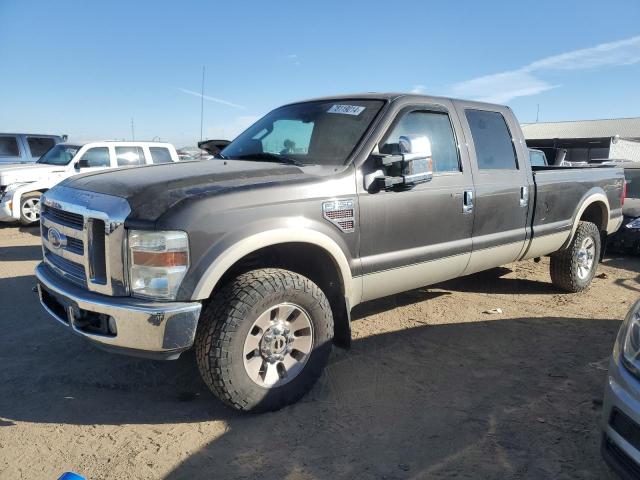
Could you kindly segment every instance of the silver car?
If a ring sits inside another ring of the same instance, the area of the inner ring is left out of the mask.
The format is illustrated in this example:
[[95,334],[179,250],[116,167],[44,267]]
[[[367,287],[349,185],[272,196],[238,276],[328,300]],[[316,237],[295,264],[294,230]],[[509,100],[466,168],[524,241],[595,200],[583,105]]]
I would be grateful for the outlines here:
[[620,329],[613,349],[605,391],[603,407],[603,420],[602,453],[606,461],[623,479],[635,479],[640,478],[640,300],[638,300],[629,311]]

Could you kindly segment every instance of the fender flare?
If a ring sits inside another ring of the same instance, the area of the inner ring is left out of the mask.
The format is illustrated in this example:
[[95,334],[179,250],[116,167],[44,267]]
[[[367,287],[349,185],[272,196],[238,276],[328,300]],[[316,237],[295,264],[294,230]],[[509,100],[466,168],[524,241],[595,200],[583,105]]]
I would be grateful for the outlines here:
[[20,206],[23,195],[33,192],[44,192],[51,188],[47,183],[36,181],[32,182],[26,183],[25,184],[17,188],[13,191],[12,198],[12,216],[16,219],[20,219]]
[[[610,207],[608,199],[604,192],[600,189],[597,189],[601,191],[591,191],[581,202],[573,221],[572,229],[568,238],[562,248],[566,248],[570,243],[574,236],[579,224],[580,219],[586,210],[588,208],[592,205],[599,202],[603,204],[605,208],[604,217],[605,227],[603,228],[607,231],[610,218]],[[603,226],[598,226],[599,230]]]
[[312,244],[325,250],[334,260],[341,276],[341,282],[344,287],[344,294],[351,306],[359,303],[357,288],[354,288],[354,283],[349,263],[344,253],[337,243],[328,236],[317,231],[305,228],[286,227],[266,231],[244,238],[222,252],[206,270],[198,282],[191,297],[195,300],[202,300],[208,298],[223,275],[238,261],[247,255],[259,249],[279,244],[292,242]]

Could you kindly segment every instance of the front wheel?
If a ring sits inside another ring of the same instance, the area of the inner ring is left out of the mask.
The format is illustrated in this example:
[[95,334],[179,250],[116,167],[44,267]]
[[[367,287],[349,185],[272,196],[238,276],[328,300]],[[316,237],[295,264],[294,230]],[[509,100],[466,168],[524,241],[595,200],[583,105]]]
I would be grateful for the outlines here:
[[41,192],[34,192],[22,195],[20,202],[20,223],[25,226],[31,225],[39,221],[40,217],[40,202],[42,194]]
[[333,319],[328,300],[320,288],[309,279],[291,271],[276,269],[262,269],[248,272],[237,277],[215,294],[211,302],[203,311],[195,343],[198,367],[205,382],[213,393],[233,408],[246,411],[273,411],[295,402],[308,392],[321,374],[328,360],[332,345]]
[[580,292],[589,286],[595,274],[599,261],[601,249],[601,236],[597,226],[591,222],[581,221],[568,248],[559,252],[552,254],[550,264],[550,270],[552,282],[555,286],[570,292]]

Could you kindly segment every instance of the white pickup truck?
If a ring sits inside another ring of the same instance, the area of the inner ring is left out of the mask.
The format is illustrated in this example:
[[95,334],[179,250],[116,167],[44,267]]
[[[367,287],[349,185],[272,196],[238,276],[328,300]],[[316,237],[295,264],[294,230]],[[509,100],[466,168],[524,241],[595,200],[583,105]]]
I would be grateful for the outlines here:
[[177,153],[172,144],[156,142],[131,142],[106,141],[102,142],[78,143],[60,143],[48,150],[36,163],[11,165],[0,167],[0,222],[13,222],[18,221],[25,226],[39,221],[40,211],[40,198],[43,193],[65,179],[75,175],[104,169],[152,164],[159,164],[179,161]]

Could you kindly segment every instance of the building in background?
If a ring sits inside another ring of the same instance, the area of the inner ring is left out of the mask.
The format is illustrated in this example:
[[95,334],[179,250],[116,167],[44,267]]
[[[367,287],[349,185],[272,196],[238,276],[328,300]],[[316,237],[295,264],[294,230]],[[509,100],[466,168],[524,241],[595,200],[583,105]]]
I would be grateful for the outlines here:
[[583,162],[595,160],[618,159],[636,161],[640,162],[640,117],[629,118],[538,123],[524,124],[522,126],[528,147],[543,150],[550,164],[557,165],[562,161],[573,162]]

